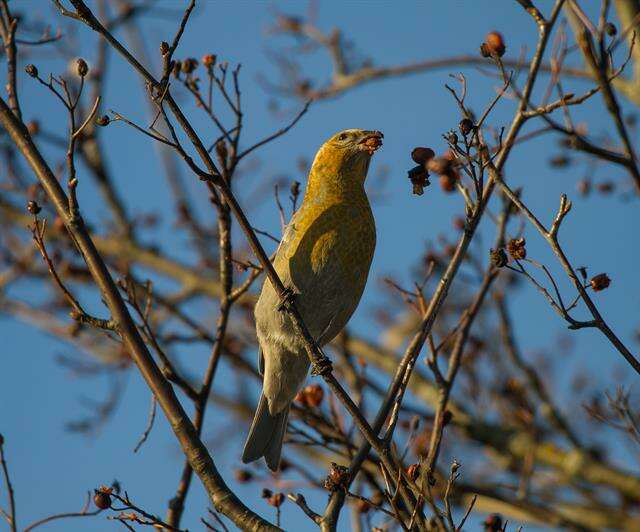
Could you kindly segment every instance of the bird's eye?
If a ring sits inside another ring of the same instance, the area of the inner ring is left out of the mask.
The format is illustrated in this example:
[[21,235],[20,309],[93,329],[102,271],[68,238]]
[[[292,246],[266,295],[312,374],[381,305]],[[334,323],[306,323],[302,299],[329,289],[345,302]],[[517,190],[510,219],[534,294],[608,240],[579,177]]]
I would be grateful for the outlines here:
[[348,135],[346,133],[342,133],[338,138],[338,140],[342,141],[347,139]]

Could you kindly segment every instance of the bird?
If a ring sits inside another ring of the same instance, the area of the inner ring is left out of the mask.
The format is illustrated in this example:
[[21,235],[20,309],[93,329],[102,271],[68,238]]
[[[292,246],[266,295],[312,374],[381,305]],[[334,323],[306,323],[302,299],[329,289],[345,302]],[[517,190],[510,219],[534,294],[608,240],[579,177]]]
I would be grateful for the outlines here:
[[[287,225],[273,259],[274,269],[293,298],[304,323],[319,347],[328,343],[343,329],[358,305],[365,287],[376,245],[375,221],[364,187],[372,156],[382,145],[383,134],[377,130],[348,129],[334,134],[319,148],[311,167],[302,203]],[[267,466],[273,471],[278,471],[291,403],[304,383],[310,364],[303,339],[299,335],[288,313],[282,311],[281,299],[268,278],[264,281],[254,312],[259,349],[259,366],[263,379],[263,388],[242,454],[243,463],[250,463],[264,456]]]

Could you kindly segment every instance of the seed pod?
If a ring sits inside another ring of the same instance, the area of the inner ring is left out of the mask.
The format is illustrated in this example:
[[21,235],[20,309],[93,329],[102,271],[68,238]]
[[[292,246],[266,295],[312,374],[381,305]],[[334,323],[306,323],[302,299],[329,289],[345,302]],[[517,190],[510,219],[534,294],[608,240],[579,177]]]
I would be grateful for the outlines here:
[[413,186],[413,194],[418,195],[422,195],[424,191],[424,188],[430,184],[427,172],[422,165],[420,165],[415,167],[408,171],[408,176]]

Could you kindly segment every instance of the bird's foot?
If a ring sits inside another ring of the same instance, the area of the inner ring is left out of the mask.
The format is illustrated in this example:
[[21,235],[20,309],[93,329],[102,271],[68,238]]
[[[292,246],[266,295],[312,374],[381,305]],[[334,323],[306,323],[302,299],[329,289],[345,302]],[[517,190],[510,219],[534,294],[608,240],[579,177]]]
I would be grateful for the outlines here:
[[294,301],[296,296],[292,288],[286,287],[281,297],[281,300],[277,308],[278,311],[282,311],[287,310]]
[[324,376],[332,372],[333,367],[330,359],[324,355],[320,356],[312,363],[311,374],[313,376]]

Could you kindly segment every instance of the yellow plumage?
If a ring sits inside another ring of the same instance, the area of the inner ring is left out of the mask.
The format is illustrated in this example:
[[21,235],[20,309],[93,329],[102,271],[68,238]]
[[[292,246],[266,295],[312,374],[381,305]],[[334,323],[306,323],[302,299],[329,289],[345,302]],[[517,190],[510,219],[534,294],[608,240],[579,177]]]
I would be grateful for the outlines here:
[[[296,304],[309,331],[320,346],[332,340],[342,329],[356,308],[365,286],[375,246],[375,224],[364,187],[371,156],[381,144],[382,134],[376,131],[353,129],[338,133],[322,145],[314,160],[302,204],[287,227],[274,261],[274,267],[284,284],[296,294]],[[243,461],[250,462],[264,455],[270,469],[277,469],[290,404],[306,378],[309,365],[303,342],[298,336],[288,315],[277,310],[279,299],[270,282],[266,280],[255,308],[256,326],[262,359],[261,368],[264,378],[263,391],[243,454]]]

